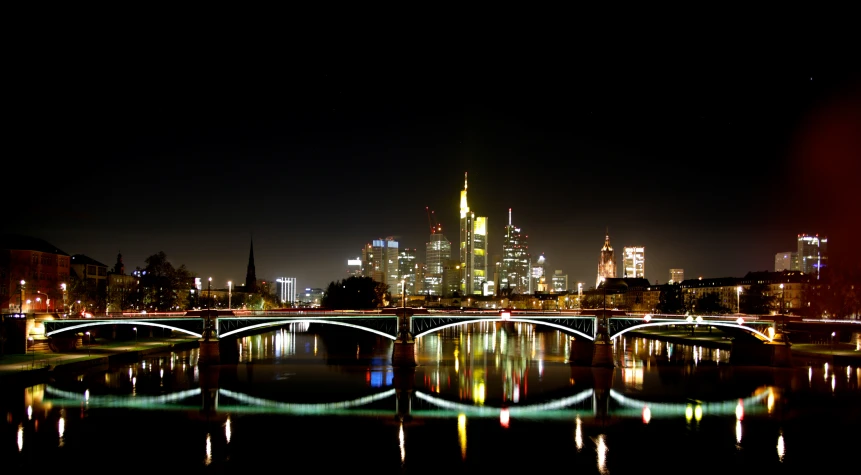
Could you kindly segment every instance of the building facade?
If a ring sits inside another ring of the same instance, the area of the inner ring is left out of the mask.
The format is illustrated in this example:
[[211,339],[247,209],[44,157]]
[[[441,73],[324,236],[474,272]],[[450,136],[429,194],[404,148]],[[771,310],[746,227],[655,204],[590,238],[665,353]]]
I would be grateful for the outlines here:
[[451,244],[442,233],[437,232],[430,235],[430,239],[426,246],[426,259],[424,277],[424,287],[422,291],[424,295],[435,296],[442,296],[444,293],[443,283],[444,277],[444,268],[447,261],[451,259]]
[[488,280],[488,246],[487,230],[488,218],[477,216],[469,208],[467,199],[468,181],[465,173],[464,189],[460,193],[460,256],[462,281],[460,287],[462,295],[478,295],[482,293],[483,283]]
[[775,253],[775,259],[774,272],[781,272],[787,270],[799,270],[798,253],[794,251],[787,251],[783,252]]
[[70,256],[55,246],[40,239],[22,235],[1,235],[0,240],[0,310],[7,312],[53,312],[62,311],[65,293],[64,286],[70,282]]
[[371,277],[374,281],[384,283],[389,286],[389,291],[394,293],[399,289],[400,283],[398,272],[398,243],[392,236],[385,239],[380,239],[374,240],[365,246],[362,256],[363,266],[363,275],[367,277]]
[[512,293],[521,294],[528,293],[529,289],[530,269],[530,255],[528,249],[528,236],[522,233],[521,228],[512,225],[512,210],[509,208],[509,221],[504,230],[503,241],[503,251],[501,265],[501,273],[499,277],[499,289],[509,288]]
[[[416,268],[417,264],[416,257],[416,249],[405,248],[398,253],[398,271],[399,289],[407,295],[416,295]],[[404,289],[400,289],[401,282],[403,282]]]
[[645,278],[644,265],[644,246],[632,246],[630,247],[624,247],[623,265],[624,275],[625,278]]
[[669,283],[674,284],[681,283],[684,279],[684,269],[676,268],[674,269],[670,269],[669,274]]
[[568,288],[568,274],[563,274],[563,270],[555,270],[552,277],[552,281],[551,292],[558,293],[567,292]]
[[828,241],[827,237],[821,237],[817,234],[812,236],[804,234],[798,234],[797,248],[798,270],[806,274],[815,275],[818,279],[822,270],[827,266],[827,245]]

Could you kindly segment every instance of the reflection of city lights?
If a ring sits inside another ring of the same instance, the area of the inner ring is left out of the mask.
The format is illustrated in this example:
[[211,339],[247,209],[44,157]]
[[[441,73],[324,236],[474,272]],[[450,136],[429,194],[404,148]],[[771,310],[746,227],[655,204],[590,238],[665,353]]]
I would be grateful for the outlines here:
[[741,399],[739,399],[738,403],[735,410],[735,413],[738,420],[743,420],[744,416],[744,410],[743,403]]
[[832,374],[831,381],[831,387],[833,393],[835,390],[835,378],[834,374]]
[[32,420],[32,406],[28,404],[27,411],[28,420]]
[[597,437],[597,461],[598,469],[599,473],[604,474],[609,473],[606,466],[606,456],[608,449],[605,442],[605,436],[602,434]]
[[132,376],[132,368],[129,368],[128,374],[129,372],[129,378],[133,377]]
[[774,404],[774,397],[773,392],[770,391],[767,400],[767,407],[768,413],[772,413],[773,412]]
[[809,386],[812,382],[812,367],[809,367],[808,372],[808,374]]
[[695,419],[697,422],[701,421],[702,417],[702,407],[701,405],[697,405],[695,409]]
[[741,444],[742,438],[742,428],[741,419],[738,419],[736,425],[736,438],[737,444]]
[[781,432],[778,439],[777,446],[777,451],[780,462],[784,462],[783,461],[785,454],[785,444],[783,435],[781,430]]
[[405,460],[405,437],[403,423],[401,421],[399,429],[399,440],[400,456],[402,464]]
[[17,434],[17,444],[19,452],[21,452],[23,448],[23,444],[24,442],[23,438],[24,434],[23,429],[23,425],[19,423]]
[[458,437],[463,459],[465,460],[466,456],[467,445],[466,424],[467,420],[465,414],[458,414]]
[[507,428],[509,427],[509,423],[510,417],[509,411],[507,408],[503,408],[500,412],[500,424],[503,428]]
[[648,406],[644,406],[642,413],[642,419],[645,424],[649,424],[651,417],[651,412]]
[[687,422],[690,422],[693,416],[693,408],[689,405],[688,405],[685,410],[685,417]]
[[582,426],[581,428],[582,422],[578,415],[576,421],[575,438],[575,442],[578,453],[582,449],[583,445],[582,432]]
[[208,465],[211,463],[212,459],[212,452],[211,439],[210,434],[207,434],[206,438],[205,451],[205,464]]
[[64,438],[65,426],[65,421],[64,417],[60,417],[58,423],[58,434],[60,439]]
[[84,395],[84,400],[88,402],[89,400],[90,394],[88,389],[86,389]]
[[229,445],[231,439],[232,431],[231,427],[231,423],[229,415],[228,414],[225,424],[225,435],[226,441]]

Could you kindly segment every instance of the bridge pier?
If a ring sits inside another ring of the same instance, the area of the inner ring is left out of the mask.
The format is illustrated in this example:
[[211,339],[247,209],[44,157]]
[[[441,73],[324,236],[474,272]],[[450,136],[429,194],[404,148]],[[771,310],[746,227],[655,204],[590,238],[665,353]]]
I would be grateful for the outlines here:
[[214,335],[216,325],[217,311],[203,311],[204,323],[203,337],[199,341],[199,351],[198,366],[204,366],[211,365],[220,363],[220,356],[219,341]]
[[592,366],[594,348],[594,341],[583,339],[577,339],[576,337],[572,337],[569,342],[569,364],[577,366]]
[[396,391],[396,418],[400,421],[409,421],[411,417],[411,402],[414,385],[415,373],[415,367],[404,367],[395,369],[393,377],[393,385]]
[[405,307],[402,312],[398,314],[398,335],[393,345],[392,364],[393,367],[412,367],[417,365],[415,355],[415,341],[412,332],[412,328],[411,315]]
[[609,337],[609,334],[606,327],[602,325],[599,328],[595,339],[591,365],[594,367],[615,367],[612,342]]

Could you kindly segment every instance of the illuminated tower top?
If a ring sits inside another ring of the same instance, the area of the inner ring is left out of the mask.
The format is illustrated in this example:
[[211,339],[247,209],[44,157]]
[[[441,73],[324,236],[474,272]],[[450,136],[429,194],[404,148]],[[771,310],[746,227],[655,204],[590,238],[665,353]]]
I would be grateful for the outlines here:
[[464,183],[464,188],[461,192],[460,199],[460,218],[465,219],[470,210],[467,201],[467,172],[465,172]]

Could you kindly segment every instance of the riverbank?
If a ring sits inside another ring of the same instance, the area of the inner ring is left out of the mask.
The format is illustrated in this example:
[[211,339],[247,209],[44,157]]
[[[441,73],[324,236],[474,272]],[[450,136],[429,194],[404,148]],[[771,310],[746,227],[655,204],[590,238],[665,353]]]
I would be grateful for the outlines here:
[[56,353],[48,349],[39,349],[24,354],[0,355],[0,382],[3,386],[16,385],[24,386],[43,383],[59,372],[81,372],[98,367],[108,367],[112,364],[120,364],[137,361],[142,356],[169,351],[179,351],[197,348],[199,344],[198,339],[178,338],[148,338],[135,341],[108,341],[85,346],[69,352]]
[[[696,330],[693,335],[689,330],[678,328],[660,328],[653,330],[629,331],[626,335],[657,340],[679,344],[694,345],[725,350],[732,350],[732,341],[728,335],[714,328],[711,332],[701,329]],[[791,349],[793,360],[814,360],[818,362],[827,362],[837,365],[861,365],[861,352],[858,348],[858,344],[836,342],[832,344],[798,343],[791,343]]]

